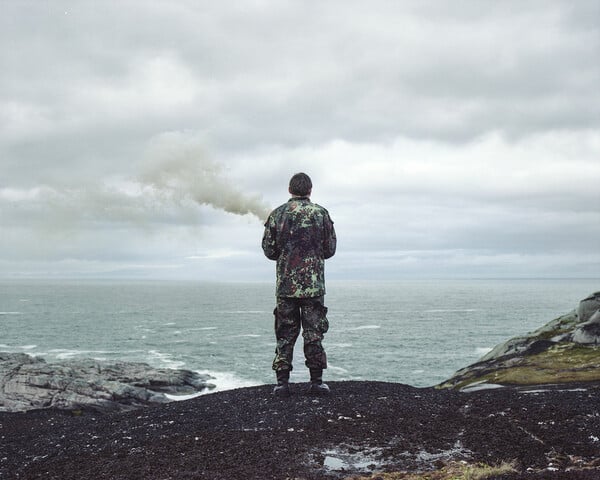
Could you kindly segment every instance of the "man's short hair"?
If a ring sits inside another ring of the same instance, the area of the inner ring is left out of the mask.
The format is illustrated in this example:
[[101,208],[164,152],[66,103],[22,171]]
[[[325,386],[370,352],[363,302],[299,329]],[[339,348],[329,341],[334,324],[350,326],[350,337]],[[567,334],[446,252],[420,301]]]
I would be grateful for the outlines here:
[[292,195],[301,196],[308,196],[312,189],[312,183],[310,178],[307,174],[303,173],[297,173],[290,178],[289,186],[289,190]]

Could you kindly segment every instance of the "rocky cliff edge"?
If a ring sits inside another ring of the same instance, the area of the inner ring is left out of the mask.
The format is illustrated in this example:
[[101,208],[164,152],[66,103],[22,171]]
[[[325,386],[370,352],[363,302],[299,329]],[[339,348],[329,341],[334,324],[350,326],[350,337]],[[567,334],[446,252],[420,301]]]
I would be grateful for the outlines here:
[[456,372],[451,378],[438,387],[442,388],[453,388],[465,391],[486,388],[493,388],[511,385],[520,386],[578,383],[600,383],[600,292],[596,292],[581,301],[577,307],[570,312],[555,319],[528,335],[511,339],[497,346],[477,362]]

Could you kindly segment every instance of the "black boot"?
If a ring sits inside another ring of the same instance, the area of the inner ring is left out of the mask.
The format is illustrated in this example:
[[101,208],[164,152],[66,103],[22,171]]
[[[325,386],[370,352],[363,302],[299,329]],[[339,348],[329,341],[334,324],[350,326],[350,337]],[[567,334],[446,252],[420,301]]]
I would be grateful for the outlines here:
[[277,380],[277,384],[273,390],[273,394],[278,397],[289,397],[291,393],[290,391],[289,382],[290,370],[280,370],[276,372]]
[[330,390],[327,384],[323,383],[322,379],[323,369],[316,369],[310,368],[310,385],[307,391],[307,395],[321,396],[325,396],[329,394]]

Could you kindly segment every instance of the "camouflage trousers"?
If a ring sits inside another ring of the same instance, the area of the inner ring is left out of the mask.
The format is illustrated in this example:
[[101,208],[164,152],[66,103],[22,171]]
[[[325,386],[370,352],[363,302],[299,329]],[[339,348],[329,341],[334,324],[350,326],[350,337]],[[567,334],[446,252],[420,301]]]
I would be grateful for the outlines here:
[[276,354],[273,363],[273,370],[277,371],[284,370],[292,370],[292,364],[294,347],[301,328],[304,341],[304,347],[305,365],[310,369],[323,369],[327,368],[326,354],[321,343],[323,338],[329,327],[328,321],[326,317],[327,309],[323,303],[323,296],[310,298],[297,298],[277,297],[277,306],[274,311],[275,321],[275,332],[277,341]]

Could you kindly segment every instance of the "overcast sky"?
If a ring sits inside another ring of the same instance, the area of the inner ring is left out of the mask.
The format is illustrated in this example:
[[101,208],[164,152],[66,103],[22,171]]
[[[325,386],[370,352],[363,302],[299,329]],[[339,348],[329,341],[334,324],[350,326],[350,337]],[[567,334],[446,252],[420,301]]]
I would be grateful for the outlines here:
[[313,200],[329,209],[338,233],[338,254],[327,263],[327,278],[360,280],[423,277],[600,277],[600,4],[597,0],[335,1],[56,1],[0,0],[0,277],[123,277],[213,280],[272,280],[275,265],[263,257],[260,245],[265,214],[288,199],[287,186],[291,174],[303,170],[313,178]]

